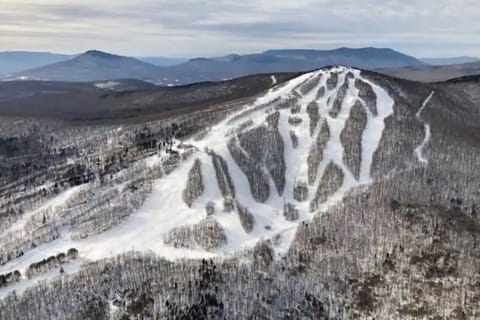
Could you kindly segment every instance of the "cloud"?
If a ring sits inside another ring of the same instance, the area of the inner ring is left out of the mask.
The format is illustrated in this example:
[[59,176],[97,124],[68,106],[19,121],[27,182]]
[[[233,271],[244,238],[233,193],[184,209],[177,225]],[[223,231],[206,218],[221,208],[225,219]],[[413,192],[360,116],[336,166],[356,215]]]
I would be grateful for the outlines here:
[[231,52],[253,52],[271,48],[294,47],[329,48],[341,45],[348,46],[389,46],[418,55],[431,55],[480,54],[476,39],[480,31],[480,4],[475,0],[301,0],[294,1],[278,0],[244,0],[240,1],[222,0],[141,0],[137,1],[89,0],[78,1],[66,0],[1,0],[0,19],[0,50],[17,49],[31,49],[70,52],[77,52],[92,48],[101,48],[118,53],[142,55],[148,54],[188,56],[221,54]]

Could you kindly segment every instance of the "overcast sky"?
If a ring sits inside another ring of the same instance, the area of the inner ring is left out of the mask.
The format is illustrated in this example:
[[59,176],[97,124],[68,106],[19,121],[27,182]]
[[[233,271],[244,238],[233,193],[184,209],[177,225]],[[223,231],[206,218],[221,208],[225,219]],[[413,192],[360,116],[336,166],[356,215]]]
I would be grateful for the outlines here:
[[465,55],[480,56],[480,2],[476,0],[235,0],[141,0],[133,1],[111,0],[0,0],[0,50],[31,50],[76,53],[95,48],[119,54],[142,56],[150,55],[179,57],[212,56],[233,53],[249,53],[275,48],[297,48],[328,49],[342,46],[359,47],[365,46],[390,47],[418,57],[435,57]]

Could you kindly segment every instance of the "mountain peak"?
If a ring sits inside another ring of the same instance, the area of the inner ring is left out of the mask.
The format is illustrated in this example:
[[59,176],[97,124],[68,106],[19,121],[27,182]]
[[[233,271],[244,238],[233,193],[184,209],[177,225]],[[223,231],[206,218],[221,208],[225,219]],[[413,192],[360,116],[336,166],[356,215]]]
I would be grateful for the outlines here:
[[193,58],[188,61],[188,62],[193,63],[200,63],[213,61],[211,59],[202,57],[196,57],[198,58]]
[[122,57],[117,55],[116,55],[101,51],[97,50],[88,50],[81,56],[87,56],[99,58],[108,59],[117,59]]
[[54,81],[97,81],[123,79],[134,79],[147,80],[157,78],[158,67],[129,57],[115,55],[97,50],[90,50],[70,60],[63,61],[20,73],[14,77],[25,77],[29,79],[40,79]]

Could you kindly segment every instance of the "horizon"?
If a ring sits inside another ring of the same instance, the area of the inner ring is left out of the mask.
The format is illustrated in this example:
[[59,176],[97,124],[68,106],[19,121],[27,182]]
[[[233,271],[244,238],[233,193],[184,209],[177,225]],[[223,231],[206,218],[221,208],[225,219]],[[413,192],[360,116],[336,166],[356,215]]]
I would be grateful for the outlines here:
[[320,50],[342,47],[376,47],[389,48],[416,57],[438,58],[467,56],[480,57],[480,50],[476,40],[480,31],[480,6],[474,0],[424,2],[391,0],[385,1],[369,0],[361,4],[352,0],[300,0],[294,3],[284,0],[277,1],[273,4],[266,0],[259,1],[247,0],[239,4],[230,0],[212,1],[180,0],[174,3],[164,1],[142,0],[131,3],[120,3],[107,0],[101,2],[88,0],[78,3],[72,0],[45,0],[39,3],[28,0],[0,0],[2,4],[0,32],[0,51],[32,51],[76,54],[87,51],[86,47],[127,56],[142,57],[215,57],[233,53],[240,54],[259,52],[275,48],[305,48]]
[[86,53],[90,51],[97,51],[113,55],[137,58],[154,58],[177,59],[183,59],[210,58],[221,57],[231,55],[240,55],[257,54],[272,50],[301,50],[310,51],[308,50],[317,51],[331,51],[344,48],[349,49],[389,49],[420,60],[425,59],[450,59],[465,58],[480,59],[479,57],[473,55],[463,54],[455,56],[416,56],[393,48],[385,47],[370,47],[372,46],[347,47],[341,46],[343,47],[335,47],[322,49],[308,48],[297,48],[293,47],[289,48],[275,48],[254,52],[239,53],[235,52],[228,52],[213,56],[201,56],[197,55],[189,56],[173,56],[149,54],[141,55],[130,55],[119,52],[114,52],[93,48],[77,52],[61,52],[50,50],[23,50],[19,49],[7,50],[1,50],[0,53],[29,53],[50,54],[54,54],[74,56],[78,56]]

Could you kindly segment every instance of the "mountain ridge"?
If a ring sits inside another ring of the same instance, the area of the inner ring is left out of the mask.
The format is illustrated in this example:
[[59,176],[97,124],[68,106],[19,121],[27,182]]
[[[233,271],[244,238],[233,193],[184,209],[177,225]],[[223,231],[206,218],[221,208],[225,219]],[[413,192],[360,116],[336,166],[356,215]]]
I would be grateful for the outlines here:
[[[332,50],[272,50],[256,54],[239,55],[233,54],[222,57],[206,58],[195,58],[179,65],[160,67],[149,64],[143,66],[143,72],[135,72],[126,68],[121,78],[137,78],[141,80],[147,80],[162,85],[175,85],[206,81],[216,81],[240,77],[251,74],[285,72],[303,72],[331,65],[344,65],[366,69],[372,69],[380,67],[386,67],[410,65],[416,66],[424,64],[412,57],[397,52],[391,49],[379,49],[370,47],[357,49],[343,48]],[[81,62],[75,69],[74,63],[89,57],[93,60],[104,60],[109,54],[93,50],[77,57],[66,63],[62,63],[16,74],[15,77],[30,79],[36,79],[66,81],[86,81],[107,80],[108,75],[112,81],[118,75],[111,71],[111,66],[106,65],[104,74],[102,74],[102,64],[99,62],[95,70],[87,73],[82,68]],[[128,60],[132,64],[132,69],[141,69],[137,60]],[[63,73],[61,67],[70,64],[72,68],[64,68]],[[134,58],[123,57],[124,61]],[[299,59],[300,54],[303,58]]]

